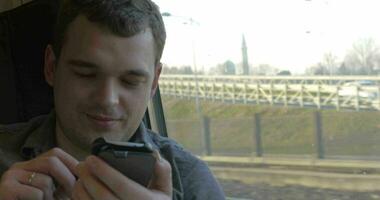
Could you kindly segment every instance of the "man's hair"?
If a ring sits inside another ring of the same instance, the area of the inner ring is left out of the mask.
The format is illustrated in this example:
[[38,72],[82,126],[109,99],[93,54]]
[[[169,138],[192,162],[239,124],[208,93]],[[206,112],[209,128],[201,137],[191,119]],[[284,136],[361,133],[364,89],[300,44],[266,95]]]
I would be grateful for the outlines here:
[[155,44],[155,64],[159,63],[161,58],[166,38],[166,33],[162,17],[158,7],[155,3],[150,0],[61,0],[60,8],[56,24],[53,46],[54,54],[59,58],[69,24],[75,20],[77,16],[82,14],[87,17],[88,20],[106,27],[114,34],[124,37],[129,37],[140,33],[148,28],[150,28],[152,32]]

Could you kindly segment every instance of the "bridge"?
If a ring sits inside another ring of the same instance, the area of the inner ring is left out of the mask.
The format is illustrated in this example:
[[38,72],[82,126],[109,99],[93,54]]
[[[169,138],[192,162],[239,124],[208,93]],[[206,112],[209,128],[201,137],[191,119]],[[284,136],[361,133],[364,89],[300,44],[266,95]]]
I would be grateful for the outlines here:
[[380,110],[380,76],[216,76],[194,75],[162,75],[160,79],[160,89],[162,94],[184,99],[198,98],[204,100],[218,102],[252,104],[260,105],[261,104],[304,107],[315,107],[319,109],[334,109],[338,110],[342,109],[357,110]]

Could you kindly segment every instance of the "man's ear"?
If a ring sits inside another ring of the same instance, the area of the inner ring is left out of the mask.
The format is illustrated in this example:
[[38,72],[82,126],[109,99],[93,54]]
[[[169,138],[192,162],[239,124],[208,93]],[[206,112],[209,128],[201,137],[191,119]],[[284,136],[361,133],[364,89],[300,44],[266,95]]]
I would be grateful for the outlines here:
[[162,67],[162,63],[158,63],[155,67],[154,72],[154,78],[151,89],[151,98],[155,95],[156,89],[157,91],[159,77],[161,73]]
[[57,61],[52,47],[50,44],[46,47],[45,51],[44,66],[44,71],[45,79],[49,85],[53,87],[54,85],[54,79]]

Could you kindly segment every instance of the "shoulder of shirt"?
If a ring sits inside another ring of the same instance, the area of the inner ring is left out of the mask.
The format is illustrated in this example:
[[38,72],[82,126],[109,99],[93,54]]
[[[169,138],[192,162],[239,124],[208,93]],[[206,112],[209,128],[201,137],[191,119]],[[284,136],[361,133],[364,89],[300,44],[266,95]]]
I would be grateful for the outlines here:
[[15,148],[17,148],[21,146],[25,141],[25,140],[29,134],[39,127],[43,123],[46,118],[46,115],[41,115],[34,118],[33,118],[27,122],[23,122],[10,124],[0,124],[0,149]]
[[180,177],[180,181],[182,186],[183,198],[186,199],[224,199],[222,190],[221,190],[207,165],[205,162],[194,155],[190,152],[186,150],[179,144],[171,138],[164,137],[149,130],[148,131],[153,141],[160,149],[161,155],[170,162],[175,162],[171,163],[172,167],[172,170],[177,171]]
[[173,156],[175,157],[179,156],[183,159],[183,155],[189,156],[193,158],[194,159],[198,159],[190,152],[183,148],[183,146],[176,142],[174,139],[167,137],[162,136],[150,130],[147,130],[148,133],[152,139],[153,143],[158,146],[160,150],[168,148],[173,152]]
[[175,161],[182,178],[187,178],[188,174],[189,176],[193,170],[200,167],[201,168],[207,167],[207,166],[204,162],[187,150],[185,149],[173,139],[166,137],[164,137],[156,133],[149,130],[148,131],[153,141],[160,149],[161,153],[166,154],[172,154],[170,155],[163,155],[164,157],[168,156],[172,157],[174,161]]

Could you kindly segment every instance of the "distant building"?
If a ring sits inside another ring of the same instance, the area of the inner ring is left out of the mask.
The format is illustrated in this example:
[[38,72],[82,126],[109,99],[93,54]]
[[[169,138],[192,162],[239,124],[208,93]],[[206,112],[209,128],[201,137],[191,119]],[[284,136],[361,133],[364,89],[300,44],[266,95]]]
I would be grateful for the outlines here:
[[236,73],[235,64],[231,61],[229,60],[225,62],[223,66],[224,66],[224,70],[223,74],[226,75],[235,75]]
[[219,64],[217,67],[217,74],[222,75],[235,75],[236,73],[236,67],[234,63],[232,61],[228,60],[222,64]]

